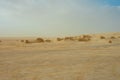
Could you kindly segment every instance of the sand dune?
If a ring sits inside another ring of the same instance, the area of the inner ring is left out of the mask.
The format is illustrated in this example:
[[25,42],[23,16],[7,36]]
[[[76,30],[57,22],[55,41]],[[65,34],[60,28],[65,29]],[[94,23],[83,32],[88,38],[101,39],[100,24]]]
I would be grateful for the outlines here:
[[[0,41],[0,80],[120,80],[120,32],[115,33],[92,34],[87,34],[90,36],[89,40],[85,40],[89,38],[83,37],[85,35],[72,36],[66,38],[66,40],[65,41],[65,37],[62,37],[63,40],[58,41],[57,38],[43,38],[45,41],[41,43],[42,42],[36,42],[36,38],[1,38]],[[30,42],[31,43],[21,42],[21,40],[22,40],[29,40]],[[102,39],[101,36],[105,36]],[[84,40],[78,40],[82,38]],[[47,40],[48,40],[48,42],[44,42]]]

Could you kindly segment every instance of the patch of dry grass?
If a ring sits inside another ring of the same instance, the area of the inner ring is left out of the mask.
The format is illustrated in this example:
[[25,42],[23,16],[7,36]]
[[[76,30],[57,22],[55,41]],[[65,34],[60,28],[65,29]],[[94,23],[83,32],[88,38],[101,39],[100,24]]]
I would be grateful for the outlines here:
[[83,35],[83,38],[89,38],[89,39],[93,37],[89,35]]
[[37,43],[41,43],[45,42],[43,38],[37,38],[36,41]]
[[30,40],[25,40],[25,44],[26,42],[27,44],[32,42],[28,41]]
[[64,40],[66,41],[67,40],[74,41],[74,37],[65,37]]
[[79,38],[78,41],[84,41],[84,42],[92,40],[89,38]]
[[21,42],[24,42],[24,40],[21,40]]
[[49,43],[52,42],[52,41],[48,39],[44,41],[47,42]]
[[117,38],[113,36],[109,37],[112,39],[116,39]]
[[100,36],[100,39],[107,39],[103,36]]
[[108,43],[112,43],[112,40],[109,40]]
[[62,38],[57,38],[57,41],[61,41],[65,39]]
[[83,35],[79,37],[78,41],[82,41],[86,42],[91,40],[92,37],[89,35]]

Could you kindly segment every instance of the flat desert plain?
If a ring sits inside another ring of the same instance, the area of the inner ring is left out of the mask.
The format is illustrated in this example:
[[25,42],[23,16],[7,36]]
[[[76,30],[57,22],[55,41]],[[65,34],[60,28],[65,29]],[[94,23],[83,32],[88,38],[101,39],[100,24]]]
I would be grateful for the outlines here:
[[[27,43],[19,41],[26,38],[1,38],[0,47],[0,80],[120,80],[120,33],[118,32],[116,33],[96,34],[91,34],[92,38],[88,41],[79,41],[69,40],[57,41],[54,39],[52,39],[52,42],[34,43]],[[106,38],[100,38],[100,36],[104,36]],[[27,40],[32,40],[32,38],[31,38]]]

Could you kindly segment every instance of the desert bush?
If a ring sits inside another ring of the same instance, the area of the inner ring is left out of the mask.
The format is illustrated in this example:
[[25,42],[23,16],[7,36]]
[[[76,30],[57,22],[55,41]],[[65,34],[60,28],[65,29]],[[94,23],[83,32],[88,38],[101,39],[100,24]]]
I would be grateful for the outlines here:
[[105,39],[105,37],[104,36],[100,36],[100,39]]
[[25,40],[25,43],[30,43],[30,41],[29,40]]
[[65,37],[64,40],[69,40],[74,41],[74,37]]
[[92,39],[88,38],[79,38],[78,41],[86,41],[84,42],[89,41]]
[[113,36],[109,37],[112,39],[116,39],[117,38]]
[[52,41],[50,40],[49,41],[48,39],[44,41],[50,43]]
[[57,38],[57,41],[62,41],[64,39],[62,38]]
[[110,40],[107,42],[112,43],[112,41]]
[[92,36],[88,35],[83,35],[83,38],[92,38]]
[[44,39],[42,38],[38,38],[37,37],[36,42],[40,43],[44,42]]
[[1,39],[0,42],[2,42]]
[[24,40],[21,40],[21,42],[24,42]]
[[75,36],[74,39],[74,40],[78,40],[79,36]]
[[81,37],[80,35],[78,41],[86,41],[84,42],[89,41],[90,41],[92,37],[89,35],[82,35]]

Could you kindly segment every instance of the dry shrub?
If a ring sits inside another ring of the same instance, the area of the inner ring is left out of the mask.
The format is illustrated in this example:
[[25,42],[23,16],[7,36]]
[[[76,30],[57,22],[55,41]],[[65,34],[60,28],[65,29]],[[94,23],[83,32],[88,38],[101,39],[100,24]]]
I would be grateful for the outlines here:
[[100,39],[107,39],[103,36],[100,36]]
[[41,43],[45,42],[44,41],[44,39],[42,38],[38,38],[37,37],[36,42]]
[[83,38],[89,38],[89,39],[93,37],[89,35],[83,35]]
[[74,39],[74,40],[78,40],[79,36],[75,36]]
[[0,42],[2,42],[1,39]]
[[117,37],[120,38],[120,36]]
[[111,39],[110,41],[109,39],[109,43],[112,43]]
[[84,42],[89,41],[92,39],[88,38],[79,38],[78,41],[86,41]]
[[74,37],[65,37],[64,40],[69,40],[74,41]]
[[52,41],[48,39],[44,41],[50,43]]
[[89,35],[83,35],[79,37],[78,41],[86,41],[84,42],[89,41],[90,41],[92,37]]
[[25,40],[25,43],[32,43],[28,40]]
[[57,38],[57,41],[62,41],[64,39],[62,38]]
[[21,40],[21,42],[24,42],[24,40]]
[[117,38],[113,36],[109,37],[112,39],[116,39]]

